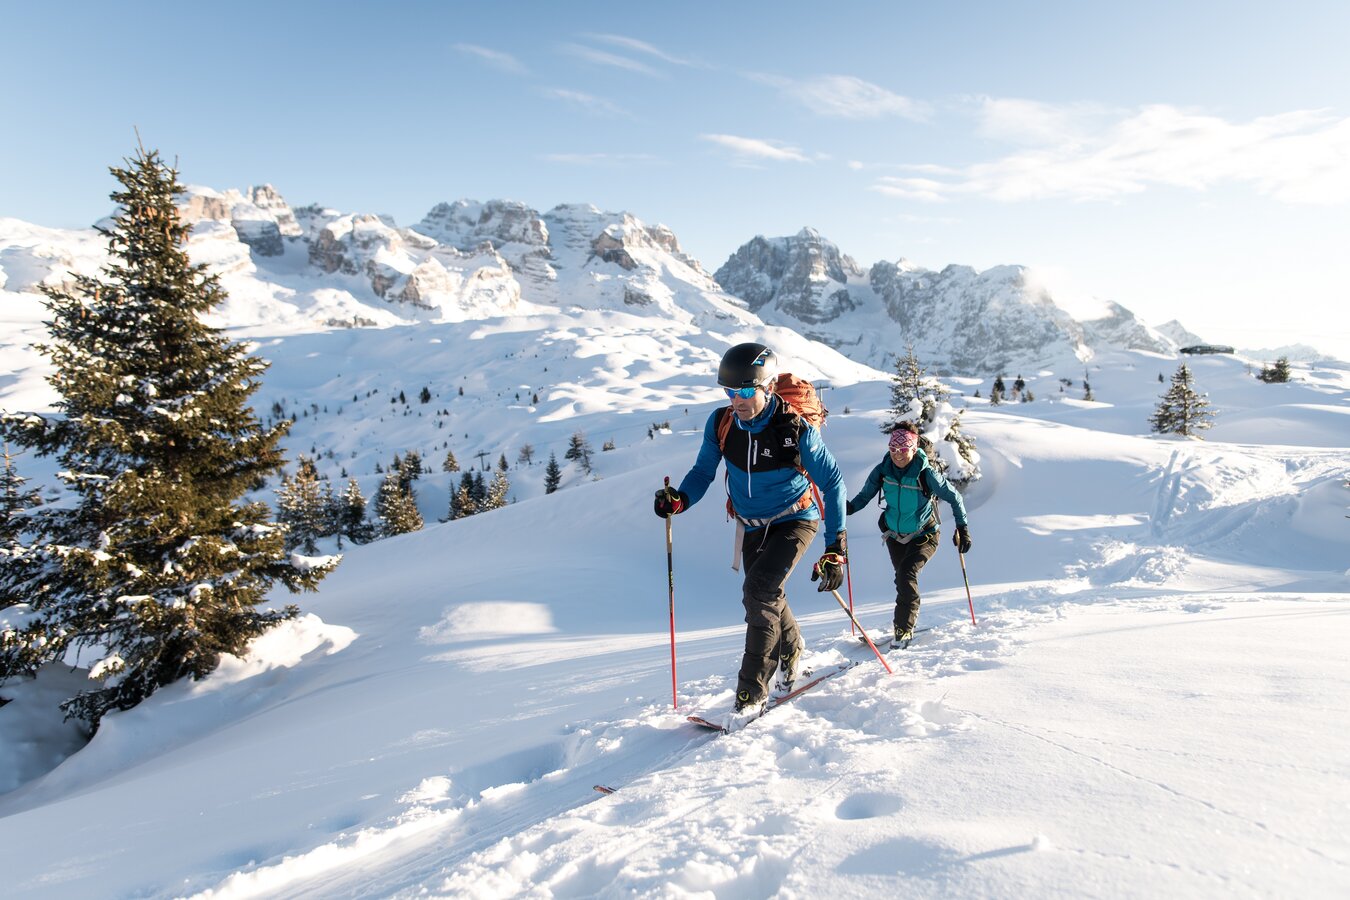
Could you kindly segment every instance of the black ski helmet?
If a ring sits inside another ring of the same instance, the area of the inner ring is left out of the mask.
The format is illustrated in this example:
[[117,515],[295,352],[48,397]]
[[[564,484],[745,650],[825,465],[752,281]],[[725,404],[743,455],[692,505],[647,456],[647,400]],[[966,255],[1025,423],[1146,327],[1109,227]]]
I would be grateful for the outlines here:
[[734,388],[757,386],[769,392],[778,375],[777,358],[773,351],[761,343],[748,342],[732,346],[722,357],[718,371],[718,384],[723,387]]

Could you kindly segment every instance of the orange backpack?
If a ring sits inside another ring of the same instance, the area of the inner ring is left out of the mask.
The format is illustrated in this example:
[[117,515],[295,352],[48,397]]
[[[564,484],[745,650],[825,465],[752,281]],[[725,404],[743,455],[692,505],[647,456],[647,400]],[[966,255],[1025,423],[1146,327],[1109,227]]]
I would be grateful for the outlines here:
[[[828,411],[812,383],[790,373],[780,373],[777,378],[771,392],[777,395],[794,412],[807,422],[818,429],[822,428],[828,415]],[[724,449],[726,438],[731,428],[731,415],[723,415],[718,425],[717,433],[719,449]]]

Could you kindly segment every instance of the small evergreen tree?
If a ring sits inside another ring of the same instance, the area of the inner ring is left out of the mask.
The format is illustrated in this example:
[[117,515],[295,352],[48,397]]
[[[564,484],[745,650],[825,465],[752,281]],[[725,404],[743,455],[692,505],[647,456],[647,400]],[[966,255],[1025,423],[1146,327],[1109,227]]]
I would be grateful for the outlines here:
[[497,463],[497,471],[504,472],[509,471],[509,465],[504,453],[501,454]]
[[[929,376],[915,355],[911,344],[903,357],[898,357],[896,374],[892,378],[892,405],[888,421],[882,425],[882,432],[891,433],[902,421],[914,422],[919,428],[921,446],[934,469],[947,475],[956,484],[963,485],[980,477],[979,455],[974,446],[974,440],[961,431],[961,413],[954,410],[949,401],[950,391],[937,380]],[[956,454],[943,453],[938,442],[949,443]],[[949,466],[955,466],[955,471],[949,471]]]
[[26,512],[40,505],[40,491],[24,487],[28,480],[18,474],[7,444],[4,449],[4,470],[0,478],[0,609],[11,606],[25,599],[16,589],[25,581],[28,564],[31,559],[29,547],[25,546]]
[[612,451],[616,449],[615,441],[611,438],[606,441],[602,446],[602,452],[607,451]]
[[429,403],[432,398],[431,393],[426,385],[420,390],[419,399],[422,404]]
[[349,478],[346,486],[338,502],[338,511],[336,517],[337,527],[340,534],[344,534],[355,543],[366,543],[372,536],[370,527],[366,520],[367,502],[355,478]]
[[376,512],[382,526],[383,535],[392,536],[420,530],[424,523],[416,505],[415,496],[410,488],[405,488],[397,472],[390,472],[384,477],[376,501]]
[[1083,382],[1084,392],[1083,400],[1087,401],[1095,401],[1095,399],[1090,384],[1085,378]]
[[518,455],[518,463],[528,466],[532,465],[534,453],[534,449],[531,444],[527,443],[520,448]]
[[301,549],[310,555],[318,553],[316,539],[332,533],[331,514],[332,501],[331,488],[325,491],[325,482],[320,477],[312,460],[302,455],[299,459],[295,478],[284,477],[277,491],[277,521],[287,527],[285,542],[287,550]]
[[463,474],[459,488],[454,495],[450,515],[451,519],[458,519],[473,515],[479,511],[477,502],[475,498],[474,481],[473,472]]
[[587,474],[592,473],[592,450],[583,432],[577,431],[571,437],[568,449],[565,453],[564,458],[571,461],[576,461]]
[[74,276],[71,288],[47,288],[50,342],[39,348],[51,360],[59,415],[11,414],[0,416],[0,430],[12,442],[58,458],[70,501],[39,512],[32,570],[20,590],[31,610],[22,627],[0,633],[0,682],[85,649],[95,687],[61,703],[67,715],[96,725],[109,710],[131,708],[159,688],[185,676],[199,678],[214,670],[223,654],[242,654],[250,641],[298,611],[258,609],[276,580],[294,591],[314,589],[339,558],[299,563],[285,553],[283,529],[273,524],[267,504],[241,501],[284,463],[278,444],[291,421],[265,429],[248,404],[267,365],[201,320],[226,298],[217,278],[191,262],[185,249],[189,232],[174,203],[183,188],[156,152],[141,150],[124,167],[110,170],[121,186],[111,195],[118,209],[106,231],[110,261],[97,276]]
[[883,433],[890,433],[901,421],[917,421],[913,405],[916,401],[922,405],[917,414],[923,419],[931,421],[936,405],[947,400],[950,392],[941,382],[929,376],[915,355],[913,345],[908,344],[904,355],[897,357],[895,373],[892,377],[890,417],[882,426]]
[[560,485],[562,473],[555,454],[551,453],[545,472],[545,493],[550,494],[557,491]]
[[1182,363],[1172,378],[1171,386],[1164,395],[1150,420],[1153,431],[1160,433],[1174,433],[1186,436],[1200,436],[1196,433],[1211,426],[1214,413],[1210,408],[1207,398],[1194,390],[1191,374],[1186,364]]
[[1271,366],[1263,367],[1257,378],[1266,383],[1288,383],[1291,378],[1291,367],[1287,357],[1282,356]]
[[486,497],[482,505],[483,510],[493,510],[501,508],[507,505],[510,486],[509,480],[505,470],[499,470],[494,474],[491,484],[488,488]]
[[452,450],[448,450],[441,469],[445,472],[452,473],[460,471],[460,467]]
[[415,450],[409,450],[401,463],[397,462],[391,471],[397,475],[401,486],[405,492],[412,493],[412,482],[420,478],[422,471],[421,454]]

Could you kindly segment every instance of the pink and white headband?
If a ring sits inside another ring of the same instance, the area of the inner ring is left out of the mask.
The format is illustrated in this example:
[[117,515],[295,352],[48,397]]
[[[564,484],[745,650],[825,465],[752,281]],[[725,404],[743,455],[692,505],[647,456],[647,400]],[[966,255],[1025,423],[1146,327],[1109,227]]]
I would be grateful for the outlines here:
[[899,450],[907,451],[916,449],[918,444],[918,437],[915,433],[901,429],[897,429],[891,433],[889,441],[889,450]]

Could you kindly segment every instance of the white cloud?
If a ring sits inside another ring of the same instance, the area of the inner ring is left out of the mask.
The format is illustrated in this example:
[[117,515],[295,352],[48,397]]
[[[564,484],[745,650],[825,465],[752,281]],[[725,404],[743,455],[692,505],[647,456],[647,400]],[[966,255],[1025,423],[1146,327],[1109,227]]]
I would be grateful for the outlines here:
[[1099,105],[1086,103],[1068,104],[1054,104],[1016,98],[994,98],[984,97],[979,99],[979,121],[978,132],[985,137],[1017,144],[1051,144],[1078,143],[1089,138],[1095,121],[1107,115],[1109,110]]
[[776,142],[724,134],[703,134],[700,138],[727,148],[742,158],[777,161],[806,162],[810,159],[800,149]]
[[853,119],[866,119],[896,116],[917,120],[925,119],[929,113],[927,105],[892,92],[879,86],[852,76],[842,75],[828,75],[802,80],[797,80],[765,75],[752,75],[754,79],[773,86],[819,115]]
[[626,36],[613,34],[586,34],[587,38],[596,41],[606,43],[632,51],[645,54],[675,65],[686,66],[693,66],[693,62],[668,54],[650,43]]
[[560,88],[549,88],[542,91],[544,96],[565,102],[596,115],[633,118],[628,112],[610,101],[583,92]]
[[645,64],[627,57],[592,48],[574,44],[564,44],[563,49],[574,56],[595,64],[618,68],[628,71],[651,76],[657,76],[661,74]]
[[521,75],[528,73],[528,69],[518,60],[510,54],[476,45],[463,43],[458,43],[452,46],[458,52],[475,57],[504,72]]
[[1280,202],[1329,204],[1350,202],[1350,119],[1337,119],[1324,110],[1302,110],[1236,123],[1162,104],[1144,107],[1099,127],[1089,127],[1102,111],[1085,107],[1062,108],[1022,101],[991,101],[984,105],[981,128],[1032,146],[1002,158],[957,169],[933,166],[911,167],[916,176],[884,176],[871,185],[874,191],[906,199],[939,201],[972,195],[1010,202],[1041,199],[1110,200],[1161,186],[1201,191],[1227,184],[1245,184]]

